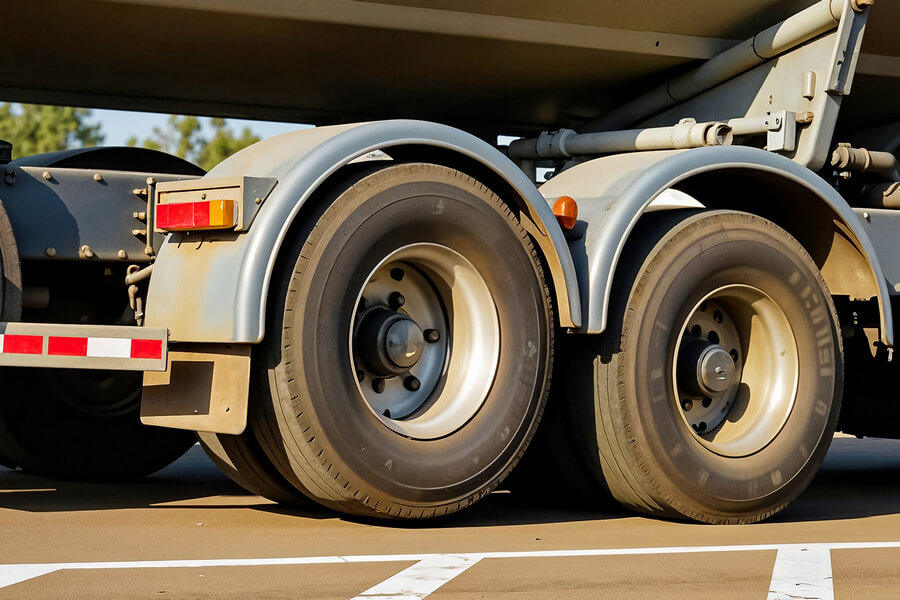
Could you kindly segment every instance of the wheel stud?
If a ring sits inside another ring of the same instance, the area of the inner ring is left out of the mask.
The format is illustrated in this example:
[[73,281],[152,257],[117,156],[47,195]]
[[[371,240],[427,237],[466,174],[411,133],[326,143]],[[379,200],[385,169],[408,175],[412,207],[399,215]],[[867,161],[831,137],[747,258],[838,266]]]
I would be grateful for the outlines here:
[[404,386],[407,390],[415,392],[419,390],[421,385],[420,381],[414,376],[410,375],[404,379]]
[[693,408],[693,404],[692,400],[688,399],[684,399],[682,402],[682,407],[684,411],[689,411]]
[[429,343],[437,343],[440,339],[440,333],[435,329],[425,329],[424,336],[425,340]]
[[405,297],[401,293],[397,292],[392,292],[389,297],[388,302],[391,308],[395,310],[401,307],[405,304]]
[[391,278],[396,281],[401,281],[404,277],[405,274],[402,268],[393,268],[390,272]]
[[372,381],[372,388],[375,393],[383,393],[385,387],[385,383],[384,379],[377,378]]

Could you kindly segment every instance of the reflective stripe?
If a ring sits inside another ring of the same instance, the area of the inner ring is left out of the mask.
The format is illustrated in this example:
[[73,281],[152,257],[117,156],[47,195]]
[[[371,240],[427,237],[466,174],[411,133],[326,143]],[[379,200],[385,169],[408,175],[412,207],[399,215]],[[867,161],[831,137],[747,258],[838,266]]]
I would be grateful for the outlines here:
[[3,340],[3,353],[26,354],[41,354],[43,350],[43,336],[37,335],[15,335],[5,334]]
[[48,355],[75,356],[86,356],[88,341],[88,337],[68,337],[50,336],[48,339]]
[[89,337],[87,344],[87,357],[116,358],[131,358],[131,339],[126,338]]

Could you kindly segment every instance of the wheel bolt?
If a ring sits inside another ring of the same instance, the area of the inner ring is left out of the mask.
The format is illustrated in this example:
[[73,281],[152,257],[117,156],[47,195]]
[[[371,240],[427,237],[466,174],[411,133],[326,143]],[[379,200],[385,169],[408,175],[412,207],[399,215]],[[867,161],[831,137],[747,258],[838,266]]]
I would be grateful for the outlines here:
[[440,339],[440,333],[435,329],[425,329],[424,336],[425,340],[429,343],[437,343]]
[[401,307],[405,304],[405,298],[400,292],[394,292],[390,294],[388,301],[389,305],[395,310]]
[[684,411],[689,411],[693,408],[693,404],[692,400],[688,399],[684,399],[682,403],[682,407]]
[[375,393],[383,393],[385,387],[385,383],[384,379],[377,378],[372,381],[372,388]]
[[407,390],[415,392],[419,390],[421,385],[420,381],[414,376],[410,375],[404,379],[404,386]]
[[404,277],[405,274],[402,268],[393,268],[390,272],[390,277],[396,281],[401,281]]

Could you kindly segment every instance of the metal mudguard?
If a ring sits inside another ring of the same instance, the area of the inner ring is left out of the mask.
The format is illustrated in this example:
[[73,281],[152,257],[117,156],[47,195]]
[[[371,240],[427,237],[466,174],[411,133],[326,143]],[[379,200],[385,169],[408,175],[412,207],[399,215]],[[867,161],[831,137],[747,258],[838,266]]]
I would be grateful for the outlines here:
[[[692,178],[715,172],[752,172],[769,174],[788,185],[799,186],[813,193],[823,206],[829,208],[851,233],[851,241],[867,263],[880,306],[882,341],[889,346],[893,345],[893,322],[888,289],[881,265],[871,240],[851,208],[835,189],[813,172],[782,156],[754,148],[731,146],[678,151],[649,152],[617,155],[596,159],[576,166],[556,176],[539,189],[549,201],[566,194],[578,201],[583,237],[572,242],[572,252],[580,280],[581,300],[585,313],[584,333],[600,333],[606,329],[614,274],[628,236],[647,208],[661,209],[703,205],[694,201],[684,203],[663,193]],[[717,196],[716,209],[729,207],[728,188],[708,191]]]
[[452,127],[420,121],[398,120],[307,129],[270,138],[241,151],[211,170],[207,178],[243,176],[272,178],[278,181],[271,193],[265,198],[248,232],[204,235],[170,234],[160,249],[148,295],[147,326],[168,327],[171,341],[227,343],[232,342],[258,343],[264,336],[266,298],[276,257],[289,229],[301,206],[328,177],[344,166],[380,149],[390,155],[390,148],[402,145],[441,148],[475,160],[500,175],[519,196],[511,200],[520,204],[532,221],[522,223],[535,238],[547,263],[557,295],[560,322],[563,327],[576,327],[582,320],[574,266],[563,234],[547,202],[521,170],[495,148],[471,135]]

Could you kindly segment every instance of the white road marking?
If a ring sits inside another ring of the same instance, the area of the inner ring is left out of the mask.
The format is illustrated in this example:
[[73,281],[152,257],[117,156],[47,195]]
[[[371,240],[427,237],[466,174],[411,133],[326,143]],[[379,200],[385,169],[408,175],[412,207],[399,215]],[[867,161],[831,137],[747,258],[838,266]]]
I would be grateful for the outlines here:
[[481,557],[474,556],[442,555],[438,554],[425,558],[406,569],[367,590],[350,600],[421,600],[435,591],[440,587],[478,562]]
[[[769,544],[747,545],[626,548],[529,551],[512,551],[469,553],[458,553],[450,555],[420,554],[325,556],[236,559],[209,559],[85,562],[14,564],[0,565],[0,588],[60,570],[97,570],[114,569],[240,567],[282,565],[310,565],[344,563],[413,562],[425,561],[436,556],[449,556],[475,562],[488,559],[546,558],[604,556],[655,555],[730,552],[783,551],[790,553],[813,548],[821,550],[891,549],[900,547],[900,541],[882,542],[843,542],[812,544]],[[373,596],[362,596],[368,600],[374,600]]]
[[834,594],[831,564],[831,549],[827,546],[811,545],[807,547],[786,547],[778,550],[767,600],[793,600],[800,598],[806,600],[834,600]]

